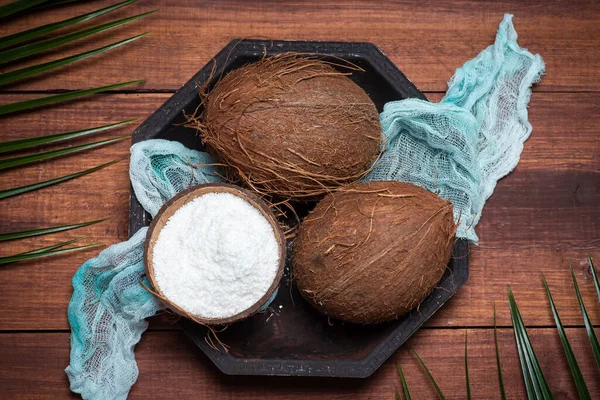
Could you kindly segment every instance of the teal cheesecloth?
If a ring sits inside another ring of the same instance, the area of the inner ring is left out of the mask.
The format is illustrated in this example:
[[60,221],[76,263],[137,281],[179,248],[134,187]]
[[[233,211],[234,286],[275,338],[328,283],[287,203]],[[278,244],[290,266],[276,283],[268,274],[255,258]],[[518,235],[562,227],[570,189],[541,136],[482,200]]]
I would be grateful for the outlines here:
[[[511,15],[506,15],[499,27],[495,43],[458,69],[448,84],[448,92],[439,104],[411,99],[388,102],[380,116],[386,143],[383,155],[365,179],[370,180],[399,180],[417,184],[453,202],[458,227],[457,236],[474,242],[478,240],[475,230],[486,200],[492,193],[498,180],[510,172],[517,164],[525,141],[531,132],[527,110],[531,85],[539,80],[544,71],[542,58],[519,47]],[[144,271],[142,252],[147,228],[142,228],[127,241],[111,246],[81,266],[73,278],[73,295],[67,312],[71,329],[71,363],[66,369],[72,391],[79,393],[86,399],[106,400],[125,399],[139,375],[133,352],[148,324],[145,320],[161,309],[155,297],[140,286]],[[179,143],[157,139],[139,143],[131,147],[130,179],[136,196],[145,210],[154,216],[164,202],[188,187],[221,179],[214,167],[206,166],[215,162],[208,154],[188,149]]]
[[448,91],[439,104],[415,99],[395,101],[386,104],[380,118],[386,141],[384,154],[366,180],[396,180],[414,183],[436,193],[453,203],[455,219],[459,224],[456,236],[478,242],[475,228],[481,215],[485,201],[491,196],[498,180],[510,172],[518,163],[524,142],[530,135],[532,128],[528,120],[527,107],[531,92],[530,87],[542,77],[544,66],[542,58],[519,47],[517,43],[517,34],[512,23],[512,15],[505,15],[498,29],[495,43],[458,69],[448,84]]

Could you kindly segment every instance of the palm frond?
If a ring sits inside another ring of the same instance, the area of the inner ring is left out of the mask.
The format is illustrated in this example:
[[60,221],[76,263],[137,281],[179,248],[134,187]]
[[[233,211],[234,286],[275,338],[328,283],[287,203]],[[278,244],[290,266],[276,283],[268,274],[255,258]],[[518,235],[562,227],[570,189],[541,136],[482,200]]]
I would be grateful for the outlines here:
[[529,399],[542,399],[542,400],[555,399],[544,376],[532,346],[526,329],[524,324],[515,299],[511,289],[509,287],[508,294],[509,304],[517,348],[524,378],[526,388]]
[[98,243],[91,244],[64,249],[53,250],[40,252],[41,249],[31,252],[23,253],[11,256],[4,257],[0,257],[0,265],[14,263],[19,261],[23,261],[62,254],[78,251],[95,247],[101,246],[104,244]]
[[583,301],[574,272],[572,266],[570,266],[570,270],[576,294],[584,321],[585,326],[590,342],[596,363],[600,370],[600,345],[596,336],[593,325],[590,320]]
[[542,279],[550,304],[552,312],[562,345],[578,392],[579,394],[579,398],[585,400],[591,400],[591,398],[586,384],[576,359],[574,355],[567,336],[560,318],[545,277],[542,274]]
[[[397,365],[398,374],[399,374],[403,391],[405,398],[405,400],[411,400],[411,398],[407,383],[403,372],[401,366],[400,362],[398,362]],[[397,398],[400,397],[398,393],[397,394]]]
[[88,237],[82,237],[78,238],[63,242],[53,245],[36,249],[31,251],[29,251],[22,253],[17,254],[19,255],[34,254],[38,254],[64,247],[79,241],[86,239]]
[[34,55],[86,37],[98,33],[103,32],[128,23],[139,19],[158,11],[154,10],[149,12],[144,13],[99,25],[71,33],[55,37],[34,42],[0,52],[0,64],[2,64]]
[[440,400],[445,400],[445,398],[442,392],[434,378],[425,364],[414,349],[412,351],[414,355],[415,355],[419,362],[426,372],[426,373],[433,385],[436,390],[437,393]]
[[0,143],[0,154],[34,147],[85,136],[115,128],[137,121],[139,119],[131,119],[123,121],[83,130],[33,137],[32,138],[9,141]]
[[25,110],[39,107],[55,103],[77,98],[103,92],[127,86],[144,82],[144,80],[135,80],[106,86],[72,91],[65,93],[29,100],[1,105],[0,106],[0,116]]
[[599,279],[597,275],[597,272],[594,266],[593,261],[590,255],[588,253],[588,259],[591,272],[596,290],[597,295],[600,302],[600,284]]
[[42,235],[51,234],[84,227],[96,224],[107,220],[110,218],[101,219],[82,223],[73,224],[57,226],[48,228],[44,228],[32,230],[13,232],[5,233],[0,235],[0,242]]
[[[57,22],[47,24],[5,36],[0,38],[0,65],[35,55],[86,37],[112,29],[147,16],[157,10],[117,20],[46,39],[42,37],[54,31],[87,21],[131,4],[137,0],[126,0],[113,5]],[[56,60],[18,69],[0,74],[0,87],[24,79],[97,55],[132,42],[148,34],[144,33],[100,47]],[[0,116],[31,109],[107,91],[142,82],[143,79],[87,89],[77,90],[45,97],[0,105]],[[88,135],[133,122],[130,120],[95,128],[0,143],[0,154]],[[122,136],[116,138],[24,156],[0,159],[0,170],[24,165],[94,148],[124,139],[129,136]],[[66,247],[82,239],[78,238],[64,242],[5,257],[0,257],[0,265],[73,252],[91,248],[102,245],[97,243],[72,247]],[[6,198],[46,187],[91,173],[116,162],[116,160],[86,170],[46,181],[0,191],[0,199]],[[66,231],[98,223],[105,220],[97,220],[74,224],[0,234],[0,241],[11,240]],[[47,5],[70,3],[74,0],[17,0],[7,4],[0,6],[0,18],[32,8],[39,9]]]
[[17,0],[10,3],[0,6],[0,18],[2,18],[13,14],[27,9],[48,1],[49,0]]
[[0,86],[15,82],[41,73],[47,72],[60,67],[94,56],[132,42],[148,34],[148,32],[142,34],[95,49],[53,61],[35,65],[0,74]]
[[82,1],[83,0],[51,0],[43,4],[42,2],[42,4],[32,8],[35,10],[40,9],[45,9],[63,5]]
[[9,35],[0,38],[0,49],[2,49],[16,45],[36,38],[60,29],[84,22],[116,10],[133,3],[138,0],[128,0],[117,4],[64,20],[57,22],[44,25],[24,31]]
[[465,329],[465,349],[464,354],[465,372],[466,382],[467,400],[471,400],[471,392],[469,376],[468,367],[468,352],[467,348],[468,338],[468,331],[469,330]]
[[501,400],[506,400],[506,396],[503,379],[501,365],[499,350],[498,339],[497,334],[496,307],[494,302],[494,337],[496,357],[499,384]]
[[[527,398],[530,400],[536,400],[538,397],[536,392],[534,389],[535,374],[534,374],[529,366],[528,360],[525,356],[526,351],[524,346],[522,342],[521,336],[517,330],[517,326],[513,318],[513,326],[518,353],[524,380],[527,393]],[[511,318],[512,316],[512,307],[511,309]]]
[[115,163],[120,160],[113,160],[113,161],[82,171],[57,178],[33,184],[4,190],[0,191],[0,200],[6,198],[22,194],[43,188],[67,181],[85,175],[89,174]]
[[121,136],[109,139],[77,146],[63,148],[61,149],[50,151],[29,155],[10,158],[0,159],[0,170],[8,169],[22,166],[37,162],[43,161],[61,156],[67,155],[95,148],[119,141],[129,138],[128,134],[127,136]]

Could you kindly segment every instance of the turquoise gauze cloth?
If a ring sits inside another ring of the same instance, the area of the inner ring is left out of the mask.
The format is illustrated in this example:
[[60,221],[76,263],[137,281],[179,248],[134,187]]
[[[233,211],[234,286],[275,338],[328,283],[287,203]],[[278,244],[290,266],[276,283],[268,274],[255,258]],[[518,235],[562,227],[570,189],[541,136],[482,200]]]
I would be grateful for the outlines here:
[[[493,192],[496,182],[516,166],[524,143],[532,129],[526,117],[531,85],[539,80],[544,70],[542,58],[518,47],[511,15],[506,15],[499,27],[495,43],[456,71],[443,100],[439,104],[410,99],[387,103],[380,117],[386,143],[382,157],[366,180],[399,180],[415,183],[452,201],[455,209],[455,218],[460,224],[457,236],[477,241],[474,229],[480,217],[485,201]],[[134,348],[147,326],[146,318],[155,314],[160,308],[156,299],[138,285],[144,271],[142,256],[146,229],[142,228],[126,242],[111,246],[81,266],[73,278],[74,290],[68,312],[71,329],[71,361],[66,370],[72,390],[86,399],[104,400],[125,399],[139,374],[134,356]],[[189,186],[221,180],[214,168],[205,165],[213,162],[208,154],[188,149],[179,143],[162,140],[150,140],[131,146],[130,178],[136,197],[153,217],[164,202]]]
[[[148,324],[145,319],[155,314],[161,308],[155,297],[141,287],[140,280],[144,274],[143,251],[147,227],[143,227],[127,241],[111,246],[81,266],[74,276],[72,281],[74,290],[68,309],[68,317],[71,328],[71,345],[70,364],[66,369],[72,391],[81,394],[84,399],[108,400],[125,399],[138,376],[138,370],[134,356],[134,348]],[[155,216],[162,204],[182,190],[199,184],[222,181],[214,167],[210,166],[214,161],[209,154],[188,149],[178,142],[157,139],[145,141],[131,147],[130,177],[136,197],[146,211]]]
[[481,215],[485,201],[491,196],[498,180],[510,172],[517,164],[525,141],[531,132],[527,109],[531,92],[530,87],[541,78],[544,71],[544,64],[541,57],[519,47],[517,43],[517,35],[512,23],[512,15],[505,15],[498,29],[495,43],[458,69],[448,85],[448,91],[439,104],[415,99],[397,101],[386,103],[380,119],[386,142],[384,152],[374,169],[367,175],[366,180],[395,180],[415,183],[453,202],[455,220],[459,225],[456,235],[474,242],[478,240],[475,229]]

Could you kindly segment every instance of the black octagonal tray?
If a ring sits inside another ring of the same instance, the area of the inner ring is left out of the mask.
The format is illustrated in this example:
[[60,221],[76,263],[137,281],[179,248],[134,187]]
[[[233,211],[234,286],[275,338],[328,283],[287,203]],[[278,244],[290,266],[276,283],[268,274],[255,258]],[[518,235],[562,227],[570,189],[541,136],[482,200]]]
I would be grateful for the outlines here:
[[[348,377],[361,378],[369,376],[389,357],[468,280],[468,242],[461,240],[456,242],[449,267],[438,287],[418,308],[399,320],[374,326],[362,326],[331,320],[316,311],[301,298],[290,278],[289,261],[276,298],[266,311],[234,324],[219,334],[219,339],[231,347],[227,353],[218,351],[210,347],[205,340],[206,328],[183,318],[179,324],[187,334],[224,373],[236,375],[258,375]],[[178,141],[190,148],[204,150],[196,131],[179,126],[184,120],[183,112],[192,113],[199,104],[198,87],[210,79],[209,87],[224,73],[262,57],[288,51],[319,54],[347,59],[362,67],[366,72],[354,72],[350,77],[368,93],[380,112],[386,102],[412,97],[427,99],[377,47],[369,43],[244,40],[235,40],[230,43],[166,102],[135,130],[132,143],[158,138]],[[130,236],[143,226],[149,225],[150,217],[143,209],[131,190],[130,209]],[[217,67],[211,77],[214,62]]]

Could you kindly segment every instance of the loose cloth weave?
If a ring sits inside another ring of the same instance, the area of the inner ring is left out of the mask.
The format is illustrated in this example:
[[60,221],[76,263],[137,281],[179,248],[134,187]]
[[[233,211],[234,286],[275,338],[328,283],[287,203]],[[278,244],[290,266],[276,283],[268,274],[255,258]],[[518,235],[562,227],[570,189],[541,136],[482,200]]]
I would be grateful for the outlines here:
[[[144,274],[143,253],[147,227],[143,227],[127,241],[111,246],[81,266],[73,278],[74,291],[68,309],[68,316],[71,327],[71,349],[70,364],[66,370],[72,391],[80,393],[84,399],[114,400],[125,399],[131,387],[137,379],[138,371],[134,356],[134,348],[148,324],[145,319],[155,314],[160,308],[156,298],[140,286],[140,280]],[[156,139],[145,141],[131,146],[130,178],[136,197],[146,211],[155,216],[162,204],[182,190],[203,183],[216,182],[221,180],[215,167],[209,165],[215,162],[209,154],[189,149],[177,142]]]
[[517,34],[512,23],[513,15],[505,15],[498,29],[495,43],[458,69],[448,85],[448,91],[439,104],[415,99],[408,99],[386,103],[380,118],[386,141],[384,154],[366,180],[396,180],[414,183],[436,193],[441,197],[450,200],[454,205],[455,220],[460,223],[456,236],[478,242],[475,227],[480,219],[485,201],[491,196],[498,180],[510,172],[518,163],[524,142],[530,135],[532,128],[528,120],[527,107],[531,92],[530,87],[539,80],[544,71],[543,58],[517,46]]

